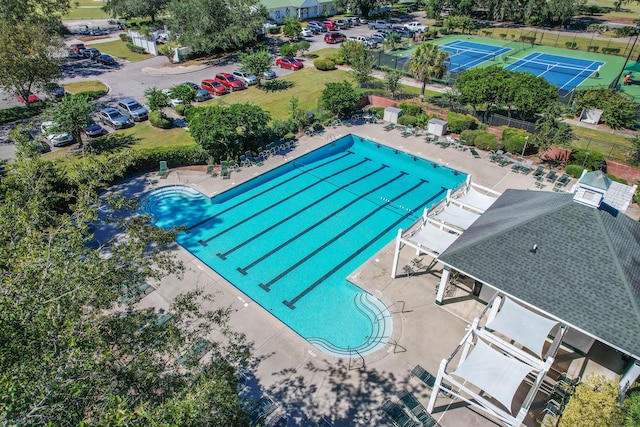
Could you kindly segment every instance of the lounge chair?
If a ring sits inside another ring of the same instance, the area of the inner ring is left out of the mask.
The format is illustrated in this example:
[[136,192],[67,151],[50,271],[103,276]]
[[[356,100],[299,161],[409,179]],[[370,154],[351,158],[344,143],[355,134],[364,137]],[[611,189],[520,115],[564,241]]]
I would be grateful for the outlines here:
[[402,427],[417,427],[420,425],[411,419],[411,418],[399,404],[390,401],[386,401],[382,406],[382,410],[392,422],[395,426]]
[[505,153],[502,157],[497,163],[501,166],[503,167],[513,162],[511,153]]
[[570,177],[569,175],[565,173],[559,178],[558,178],[557,182],[561,184],[562,186],[566,186],[570,181]]
[[388,132],[389,131],[393,130],[395,128],[395,124],[391,123],[388,123],[390,124],[384,126],[383,129]]
[[269,152],[264,150],[263,147],[259,147],[258,150],[258,157],[263,158],[261,159],[265,160],[269,157],[270,153]]
[[466,140],[460,140],[458,144],[457,148],[463,151],[466,151],[467,149],[467,144]]
[[228,162],[224,161],[221,161],[221,170],[220,175],[222,179],[228,179],[230,178],[230,174],[228,166]]
[[425,269],[426,270],[428,269],[428,265],[422,263],[422,258],[418,259],[419,258],[415,258],[411,260],[411,264],[413,268],[415,268],[419,270]]
[[426,409],[417,399],[411,392],[405,390],[401,392],[397,395],[398,398],[402,403],[420,422],[423,426],[434,427],[439,425],[426,410]]
[[557,177],[557,173],[556,172],[552,170],[547,174],[546,179],[547,181],[552,183],[556,181]]
[[490,158],[490,161],[493,162],[497,162],[501,160],[503,155],[503,151],[502,150],[498,150],[498,151],[492,154]]
[[257,402],[250,415],[250,426],[256,426],[259,422],[264,420],[268,416],[276,410],[278,405],[270,398],[266,396],[264,396]]
[[333,425],[327,420],[323,417],[319,421],[318,420],[314,426],[315,427],[333,427]]
[[541,189],[545,186],[544,181],[544,175],[540,175],[536,177],[536,181],[535,183],[536,187],[541,188]]
[[542,176],[544,175],[544,167],[543,165],[539,165],[533,173],[534,178],[535,177]]
[[511,169],[516,172],[519,172],[523,165],[523,160],[521,159],[517,159],[517,161],[512,165]]
[[214,167],[214,165],[207,165],[206,174],[207,175],[213,175]]
[[147,283],[143,283],[124,289],[124,293],[119,299],[118,297],[118,302],[125,304],[130,303],[136,303],[145,296],[152,292],[155,289]]
[[165,179],[168,173],[167,161],[160,161],[159,167],[158,176]]
[[527,174],[531,172],[532,168],[532,163],[534,163],[530,160],[529,160],[525,162],[520,169],[520,172],[524,174]]
[[[422,367],[420,365],[416,365],[411,372],[411,376],[417,379],[429,389],[432,390],[435,385],[436,377],[431,374]],[[449,390],[452,388],[448,385],[441,382],[442,387]],[[441,390],[440,389],[440,393],[446,396],[449,394]]]
[[239,171],[240,169],[240,165],[234,160],[229,160],[228,163],[228,169],[230,170]]
[[405,138],[414,134],[415,131],[412,125],[408,125],[405,129],[401,134],[401,136]]
[[482,157],[480,155],[475,148],[470,146],[469,149],[470,153],[472,154],[474,158],[478,159]]
[[189,347],[185,353],[178,359],[178,364],[184,366],[188,364],[195,364],[208,352],[212,345],[211,342],[205,339],[200,339]]
[[410,265],[407,265],[403,266],[403,268],[404,273],[408,276],[411,276],[415,274],[416,272]]
[[263,164],[264,163],[260,160],[253,157],[250,151],[246,151],[245,154],[246,159],[253,165],[262,166]]

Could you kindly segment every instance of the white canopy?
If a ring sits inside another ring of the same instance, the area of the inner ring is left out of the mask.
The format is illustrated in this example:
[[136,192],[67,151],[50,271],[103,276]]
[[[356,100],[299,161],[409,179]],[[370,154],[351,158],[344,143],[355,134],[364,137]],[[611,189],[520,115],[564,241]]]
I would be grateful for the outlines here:
[[486,211],[497,199],[496,197],[489,196],[481,193],[474,189],[474,187],[470,185],[467,189],[466,193],[456,199],[455,200],[464,205],[469,206],[478,210],[482,212]]
[[450,203],[444,210],[433,216],[433,218],[437,219],[465,230],[475,222],[480,216],[480,214]]
[[509,413],[513,413],[511,407],[513,398],[525,377],[532,371],[532,367],[514,358],[508,357],[479,340],[475,344],[473,351],[452,374],[465,379],[496,399],[507,409]]
[[494,330],[521,344],[542,358],[543,347],[549,334],[559,323],[541,316],[506,298],[505,298],[502,306],[496,317],[485,327]]
[[406,238],[406,240],[430,251],[437,254],[441,254],[445,250],[459,237],[459,234],[455,234],[445,229],[441,229],[433,225],[428,221],[421,229],[411,236]]

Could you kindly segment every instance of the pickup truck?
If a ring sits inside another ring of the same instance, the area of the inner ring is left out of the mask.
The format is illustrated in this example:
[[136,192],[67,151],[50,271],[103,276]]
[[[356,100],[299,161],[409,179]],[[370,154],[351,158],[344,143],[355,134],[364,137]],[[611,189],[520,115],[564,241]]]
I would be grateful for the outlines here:
[[371,49],[377,48],[378,43],[374,40],[363,36],[350,36],[346,39],[350,41],[355,41],[364,44],[366,48]]
[[403,27],[413,32],[422,33],[420,32],[425,32],[429,30],[429,27],[418,22],[412,22],[405,24]]
[[392,25],[382,20],[377,20],[368,23],[368,28],[376,30],[390,28],[391,26]]

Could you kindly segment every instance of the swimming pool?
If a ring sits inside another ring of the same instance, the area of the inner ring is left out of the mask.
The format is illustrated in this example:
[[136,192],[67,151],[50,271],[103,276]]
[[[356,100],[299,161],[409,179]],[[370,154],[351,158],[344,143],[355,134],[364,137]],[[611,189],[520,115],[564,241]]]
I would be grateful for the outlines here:
[[364,356],[385,345],[392,329],[391,314],[379,299],[346,280],[347,276],[395,237],[398,228],[405,228],[420,216],[424,207],[432,205],[444,197],[447,191],[463,183],[467,176],[454,170],[352,135],[348,135],[212,198],[207,197],[188,187],[164,187],[149,193],[143,200],[147,211],[155,217],[155,224],[161,228],[184,224],[191,232],[179,234],[178,243],[311,343],[328,354],[345,357],[356,351]]

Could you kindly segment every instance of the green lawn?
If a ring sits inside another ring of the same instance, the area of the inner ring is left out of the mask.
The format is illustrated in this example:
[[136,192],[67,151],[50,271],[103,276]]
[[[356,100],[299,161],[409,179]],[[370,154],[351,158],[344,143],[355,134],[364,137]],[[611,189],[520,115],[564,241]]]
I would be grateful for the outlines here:
[[117,132],[126,136],[130,136],[139,140],[136,144],[136,148],[143,150],[148,148],[165,147],[174,147],[195,145],[195,143],[189,132],[181,128],[174,128],[165,130],[152,127],[149,121],[147,120],[127,129],[122,130]]
[[149,58],[151,54],[141,54],[133,52],[126,47],[126,43],[122,41],[117,40],[113,41],[96,44],[92,45],[102,52],[118,58],[124,59],[131,62],[134,62]]
[[95,80],[89,80],[85,81],[70,83],[63,85],[66,91],[73,94],[85,91],[92,91],[103,90],[106,92],[108,88],[106,85],[99,81]]
[[572,126],[574,133],[578,139],[571,142],[571,147],[597,151],[602,153],[607,157],[611,157],[628,162],[630,154],[633,150],[633,144],[624,136],[598,130],[576,126]]
[[75,8],[76,4],[77,3],[79,7],[80,6],[102,7],[106,2],[107,1],[99,0],[70,0],[69,4],[71,8]]
[[72,6],[68,13],[61,18],[64,20],[70,20],[93,19],[108,19],[111,17],[102,10],[100,6],[95,7],[91,7],[77,8]]

